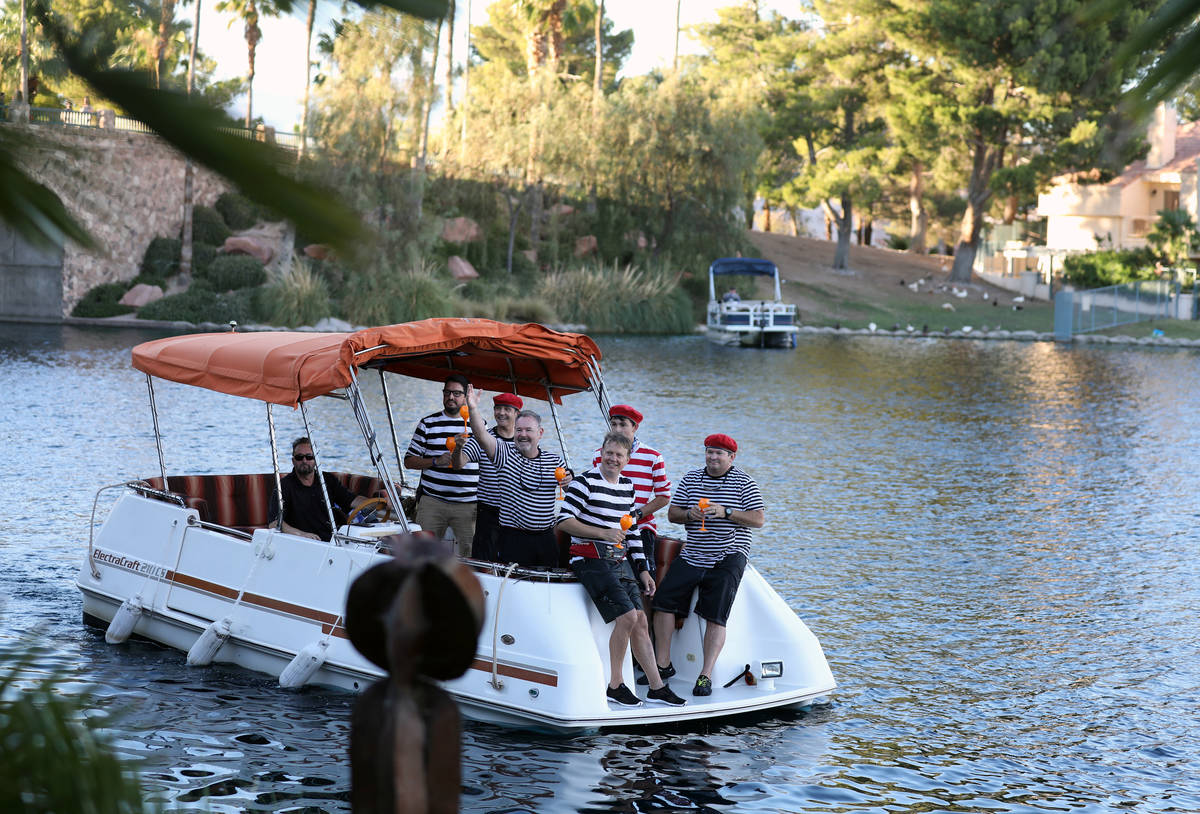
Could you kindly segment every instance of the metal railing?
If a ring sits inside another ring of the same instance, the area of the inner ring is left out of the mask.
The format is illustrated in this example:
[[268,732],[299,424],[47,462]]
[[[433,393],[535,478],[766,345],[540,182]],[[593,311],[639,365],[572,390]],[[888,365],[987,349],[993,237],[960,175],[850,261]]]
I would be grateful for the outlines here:
[[[29,107],[29,120],[30,124],[97,129],[148,134],[153,133],[152,129],[142,122],[133,118],[114,114],[110,111],[88,111],[68,109]],[[268,127],[247,128],[241,127],[224,127],[220,131],[236,136],[272,144],[289,151],[299,151],[303,138],[301,134],[276,131]],[[0,107],[0,122],[7,121],[7,105]],[[312,150],[316,145],[310,136],[307,142],[307,149]]]
[[1178,280],[1155,280],[1135,282],[1085,290],[1061,290],[1054,296],[1056,340],[1067,341],[1076,333],[1085,333],[1137,322],[1158,319],[1191,318],[1194,307],[1193,297],[1189,297],[1191,308],[1187,314],[1179,314],[1181,286]]

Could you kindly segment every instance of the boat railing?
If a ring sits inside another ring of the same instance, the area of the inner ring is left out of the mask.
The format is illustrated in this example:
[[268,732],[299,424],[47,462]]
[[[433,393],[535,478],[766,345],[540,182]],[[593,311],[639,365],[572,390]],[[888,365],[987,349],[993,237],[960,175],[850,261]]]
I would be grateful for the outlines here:
[[176,504],[182,508],[187,508],[185,497],[183,495],[158,489],[143,480],[127,482],[123,485],[144,496]]
[[484,573],[499,577],[507,575],[509,579],[520,579],[530,581],[553,582],[572,582],[577,581],[574,572],[568,569],[555,568],[551,569],[531,567],[512,567],[511,563],[496,562],[469,558],[464,558],[463,562],[477,572]]

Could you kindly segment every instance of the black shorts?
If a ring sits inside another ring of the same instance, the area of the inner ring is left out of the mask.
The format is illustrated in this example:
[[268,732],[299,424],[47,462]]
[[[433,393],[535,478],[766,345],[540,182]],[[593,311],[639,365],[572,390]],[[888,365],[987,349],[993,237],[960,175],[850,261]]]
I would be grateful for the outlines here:
[[725,626],[747,562],[746,555],[733,551],[710,568],[702,568],[686,562],[680,556],[675,559],[655,594],[653,608],[657,611],[672,613],[678,618],[685,618],[689,612],[688,604],[693,590],[699,586],[699,597],[695,609],[700,618]]
[[606,624],[631,610],[642,610],[641,591],[628,560],[583,559],[570,564],[572,569],[598,609]]
[[528,531],[499,525],[497,536],[497,561],[503,563],[515,563],[523,567],[557,568],[559,564],[559,554],[557,540],[553,529],[538,531]]
[[480,501],[477,505],[477,511],[474,537],[472,543],[471,558],[481,560],[494,561],[498,560],[497,547],[497,539],[499,527],[499,508]]

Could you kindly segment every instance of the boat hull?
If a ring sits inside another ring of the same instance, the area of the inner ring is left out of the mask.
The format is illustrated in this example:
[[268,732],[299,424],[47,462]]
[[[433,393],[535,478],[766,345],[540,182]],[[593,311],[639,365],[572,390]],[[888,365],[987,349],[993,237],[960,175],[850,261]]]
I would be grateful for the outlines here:
[[[712,678],[718,686],[708,699],[688,696],[701,660],[702,622],[692,615],[674,637],[672,659],[679,672],[672,684],[690,703],[679,708],[648,704],[637,708],[612,708],[606,701],[609,625],[605,625],[581,586],[569,577],[535,579],[516,575],[503,566],[475,565],[486,597],[485,621],[474,662],[463,677],[444,683],[468,717],[498,723],[572,732],[610,727],[671,723],[809,704],[830,694],[836,686],[817,639],[752,566],[748,567],[729,620],[728,641]],[[356,691],[381,678],[381,670],[358,654],[346,637],[342,616],[349,585],[358,574],[391,556],[377,551],[373,541],[336,546],[259,528],[249,539],[199,522],[195,511],[129,491],[120,497],[95,539],[78,577],[85,615],[109,623],[127,599],[135,599],[142,607],[131,632],[186,653],[209,626],[228,620],[231,631],[212,659],[276,676],[307,646],[324,641],[326,658],[308,683]],[[782,677],[722,689],[719,684],[761,662],[782,662]],[[633,687],[632,661],[627,654],[623,670],[625,682]]]

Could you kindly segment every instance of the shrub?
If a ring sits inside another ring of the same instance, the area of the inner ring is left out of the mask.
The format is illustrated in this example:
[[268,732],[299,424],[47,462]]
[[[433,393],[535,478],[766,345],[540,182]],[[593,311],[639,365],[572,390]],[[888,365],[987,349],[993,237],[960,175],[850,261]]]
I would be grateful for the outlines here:
[[194,206],[193,211],[193,243],[205,243],[220,247],[232,233],[219,213],[214,208],[203,206]]
[[230,295],[222,294],[203,288],[194,287],[184,293],[168,296],[142,307],[138,313],[138,318],[151,320],[225,323],[231,320],[246,323],[254,321],[253,292],[235,292]]
[[314,271],[310,263],[295,258],[292,263],[280,278],[263,289],[258,298],[259,306],[256,312],[264,321],[272,325],[289,326],[312,325],[332,313],[329,290],[323,278]]
[[164,281],[169,277],[177,273],[181,247],[181,241],[175,238],[163,237],[154,237],[145,251],[139,274],[143,281],[156,280]]
[[222,194],[215,203],[215,209],[221,216],[225,225],[233,231],[239,231],[251,228],[258,222],[259,216],[258,210],[254,203],[241,194],[230,191]]
[[1147,279],[1155,279],[1153,251],[1143,248],[1126,250],[1107,250],[1068,256],[1063,263],[1063,272],[1067,281],[1080,288],[1095,288]]
[[199,272],[196,277],[204,282],[204,286],[218,292],[261,286],[267,281],[267,273],[264,267],[256,258],[246,255],[220,255],[214,258],[201,275]]
[[199,242],[193,242],[192,272],[194,276],[204,276],[214,260],[219,256],[219,249],[215,246],[207,243]]
[[386,260],[368,270],[354,275],[348,280],[342,309],[344,318],[356,324],[373,325],[397,323],[436,317],[455,316],[457,309],[449,281],[435,275],[429,264],[421,262],[409,269],[396,268]]
[[103,318],[130,313],[135,310],[133,307],[119,304],[119,300],[128,290],[130,285],[126,283],[105,283],[97,286],[88,291],[72,311],[72,316],[83,318]]
[[571,323],[583,323],[592,331],[603,333],[644,333],[667,334],[691,332],[694,324],[691,303],[679,284],[679,277],[663,270],[642,270],[632,266],[620,267],[614,264],[556,271],[545,278],[538,292],[538,298],[551,306],[561,319]]

